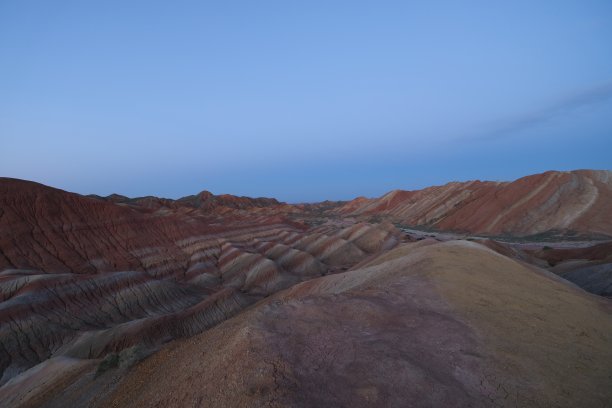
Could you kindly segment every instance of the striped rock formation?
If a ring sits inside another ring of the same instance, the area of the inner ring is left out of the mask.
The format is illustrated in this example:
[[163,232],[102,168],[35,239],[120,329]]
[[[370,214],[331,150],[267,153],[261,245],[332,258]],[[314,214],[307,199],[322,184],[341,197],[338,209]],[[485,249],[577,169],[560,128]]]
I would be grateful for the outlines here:
[[[49,358],[62,357],[94,359],[135,346],[154,347],[175,338],[193,335],[226,319],[259,299],[306,279],[346,269],[376,253],[391,248],[399,242],[399,231],[389,225],[356,224],[346,228],[327,226],[306,230],[305,225],[271,214],[259,214],[260,206],[248,207],[240,197],[234,213],[225,211],[222,217],[215,211],[220,207],[182,205],[157,207],[146,205],[139,208],[112,201],[81,196],[33,183],[14,180],[1,180],[0,229],[0,385]],[[254,213],[245,219],[244,208],[254,208]],[[224,196],[225,209],[230,200]],[[276,202],[263,202],[277,206]]]
[[550,172],[507,183],[478,182],[455,183],[413,192],[395,191],[379,199],[290,205],[271,199],[212,195],[209,191],[175,200],[154,197],[84,196],[21,180],[0,179],[0,407],[213,406],[405,406],[408,400],[412,406],[604,406],[612,397],[609,386],[612,339],[612,306],[609,299],[588,294],[569,281],[599,295],[612,296],[612,249],[610,241],[576,246],[525,245],[475,237],[479,243],[457,240],[453,234],[418,238],[405,234],[388,222],[494,235],[523,235],[560,231],[596,236],[610,234],[611,172],[580,171],[567,173]]
[[522,178],[512,182],[485,182],[477,181],[449,183],[445,185],[413,191],[396,190],[376,199],[357,198],[336,210],[346,216],[384,216],[390,220],[412,226],[422,226],[443,230],[450,230],[495,235],[529,235],[553,231],[565,231],[612,236],[612,171],[600,171],[581,170],[569,172],[548,172]]

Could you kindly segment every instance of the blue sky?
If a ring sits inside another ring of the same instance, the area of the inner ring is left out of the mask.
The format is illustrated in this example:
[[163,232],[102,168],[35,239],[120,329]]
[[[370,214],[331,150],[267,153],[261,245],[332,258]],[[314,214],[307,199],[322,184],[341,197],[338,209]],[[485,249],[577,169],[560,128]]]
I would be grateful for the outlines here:
[[55,1],[1,0],[0,5],[0,175],[27,179],[82,193],[182,196],[206,189],[218,193],[274,197],[291,202],[376,196],[395,188],[412,189],[455,180],[479,179],[508,180],[551,169],[567,170],[581,168],[612,169],[612,1],[317,1],[301,2],[279,1]]

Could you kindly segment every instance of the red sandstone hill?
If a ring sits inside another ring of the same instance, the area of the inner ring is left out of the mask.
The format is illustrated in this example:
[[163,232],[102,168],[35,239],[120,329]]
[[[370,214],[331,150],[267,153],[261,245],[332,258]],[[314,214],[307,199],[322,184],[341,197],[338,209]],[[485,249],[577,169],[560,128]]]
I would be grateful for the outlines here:
[[454,182],[439,186],[413,191],[396,190],[376,199],[358,198],[337,209],[338,214],[364,217],[382,216],[392,221],[412,226],[424,226],[441,230],[450,230],[497,235],[530,235],[553,230],[560,231],[573,231],[583,233],[612,235],[612,171],[579,170],[568,172],[552,171],[521,178],[512,182],[490,182],[484,181]]
[[[301,228],[299,224],[283,219],[281,212],[283,205],[274,199],[238,197],[228,195],[216,196],[206,192],[176,200],[165,199],[152,196],[132,199],[115,194],[107,197],[83,196],[27,181],[0,177],[0,271],[7,268],[30,269],[59,272],[94,273],[100,271],[140,270],[158,274],[173,274],[188,262],[177,241],[188,237],[206,234],[226,233],[235,229],[244,230],[255,226],[281,224]],[[279,207],[279,212],[259,212],[269,207]],[[218,223],[221,214],[223,223]]]

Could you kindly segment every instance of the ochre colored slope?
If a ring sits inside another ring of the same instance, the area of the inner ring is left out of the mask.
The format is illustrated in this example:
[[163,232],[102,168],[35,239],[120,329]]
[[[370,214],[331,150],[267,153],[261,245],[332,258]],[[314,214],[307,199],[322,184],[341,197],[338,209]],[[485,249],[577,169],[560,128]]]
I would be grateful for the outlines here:
[[612,398],[610,383],[612,370],[612,314],[609,302],[582,292],[538,270],[509,259],[477,244],[457,241],[437,244],[427,243],[401,246],[359,269],[304,282],[259,303],[256,307],[196,337],[174,343],[134,368],[111,398],[111,406],[148,406],[270,407],[352,406],[429,407],[434,406],[475,407],[507,406],[512,407],[605,407]]

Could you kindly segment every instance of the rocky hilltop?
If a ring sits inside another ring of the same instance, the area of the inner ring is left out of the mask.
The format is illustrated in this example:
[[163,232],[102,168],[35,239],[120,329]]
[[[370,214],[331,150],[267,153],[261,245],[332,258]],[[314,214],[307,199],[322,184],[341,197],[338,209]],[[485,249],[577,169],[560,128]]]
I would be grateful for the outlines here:
[[[21,180],[0,178],[0,407],[211,406],[215,407],[300,406],[510,406],[605,406],[612,398],[608,380],[612,375],[612,282],[611,173],[600,171],[548,172],[509,182],[452,183],[417,191],[395,191],[377,199],[290,205],[273,199],[214,195],[206,191],[176,200],[154,197],[84,196]],[[541,241],[572,234],[572,241]]]

